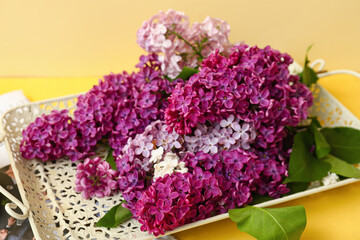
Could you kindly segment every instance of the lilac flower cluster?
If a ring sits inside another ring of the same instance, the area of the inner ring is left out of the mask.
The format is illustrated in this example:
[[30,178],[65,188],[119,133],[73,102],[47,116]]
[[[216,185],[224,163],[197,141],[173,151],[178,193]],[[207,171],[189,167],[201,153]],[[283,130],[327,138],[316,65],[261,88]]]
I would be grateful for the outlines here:
[[89,158],[86,158],[83,163],[79,163],[77,166],[77,170],[75,182],[76,185],[75,190],[82,193],[83,198],[88,199],[94,196],[99,197],[109,196],[114,191],[118,190],[118,186],[116,180],[116,171],[112,170],[108,162],[104,161],[98,157],[94,157],[93,159]]
[[226,53],[230,47],[228,36],[230,29],[229,25],[224,20],[207,17],[202,23],[195,23],[190,27],[188,18],[184,13],[170,10],[165,13],[161,11],[160,13],[155,15],[143,23],[142,27],[137,31],[137,41],[140,46],[148,52],[154,52],[160,55],[159,59],[162,64],[161,68],[164,74],[172,78],[176,77],[181,71],[184,66],[193,67],[198,66],[202,58],[208,57],[216,48],[221,52]]
[[282,141],[285,133],[284,125],[296,126],[301,119],[305,119],[307,115],[307,109],[312,103],[312,96],[310,90],[303,84],[299,82],[299,76],[289,75],[288,66],[294,60],[288,55],[267,47],[263,49],[242,44],[233,48],[229,58],[225,57],[216,52],[202,62],[199,74],[194,74],[184,86],[180,85],[176,86],[169,98],[169,105],[165,113],[165,119],[170,131],[174,129],[178,134],[190,134],[199,123],[219,122],[230,115],[234,115],[242,121],[252,123],[257,132],[256,144],[264,149],[276,146],[277,142]]
[[207,218],[211,216],[226,212],[230,209],[244,205],[252,201],[252,193],[258,193],[262,195],[268,194],[273,197],[277,197],[290,191],[285,185],[281,183],[286,173],[286,167],[284,162],[278,162],[273,159],[261,159],[254,153],[237,148],[238,149],[227,151],[212,155],[201,152],[193,153],[188,152],[184,154],[182,161],[184,161],[190,172],[182,173],[176,172],[170,175],[168,174],[155,180],[143,193],[135,205],[134,216],[142,225],[141,230],[148,231],[156,236],[184,224]]
[[[121,153],[116,158],[116,162],[119,174],[118,175],[118,180],[119,188],[122,193],[124,198],[127,202],[127,206],[131,210],[142,194],[142,192],[152,183],[147,179],[152,179],[154,175],[154,163],[156,162],[151,159],[154,155],[153,150],[161,147],[162,151],[169,152],[172,148],[179,149],[183,141],[177,133],[170,133],[166,130],[166,126],[163,121],[158,120],[158,121],[153,122],[145,128],[144,132],[135,136],[134,139],[129,138],[126,145],[123,148]],[[161,152],[160,160],[163,158],[163,152]]]
[[185,143],[184,144],[187,151],[193,152],[197,152],[201,151],[205,153],[210,153],[214,154],[224,150],[230,150],[238,148],[249,149],[250,145],[256,137],[256,132],[254,128],[252,123],[241,122],[239,119],[235,119],[234,115],[229,115],[229,117],[220,121],[220,123],[214,123],[210,126],[206,126],[205,124],[198,124],[197,128],[194,131],[194,136],[188,135],[184,136]]
[[[134,139],[130,138],[116,161],[119,170],[118,183],[124,198],[127,202],[127,206],[142,225],[142,229],[157,235],[181,225],[206,218],[212,215],[227,212],[229,208],[239,207],[251,201],[253,193],[278,197],[287,192],[288,188],[282,182],[287,173],[287,167],[285,160],[289,153],[282,151],[282,146],[264,151],[249,149],[249,144],[244,139],[250,142],[256,137],[251,124],[247,123],[242,124],[231,114],[227,119],[223,119],[216,127],[208,127],[200,124],[196,130],[193,136],[188,135],[182,136],[174,132],[166,131],[167,125],[162,121],[156,121],[149,125],[142,134],[137,134]],[[207,143],[207,139],[217,139],[214,150]],[[230,142],[224,141],[229,138],[235,140]]]
[[68,115],[68,110],[57,111],[55,110],[49,115],[42,114],[44,115],[35,119],[23,132],[23,138],[20,144],[20,151],[23,157],[28,159],[37,158],[43,161],[52,160],[56,159],[64,155],[72,156],[73,154],[79,146],[77,135],[77,130],[74,122]]
[[44,115],[29,126],[23,133],[24,137],[22,141],[20,150],[22,153],[23,157],[30,159],[36,157],[45,161],[49,159],[56,159],[67,154],[73,160],[78,160],[93,155],[93,151],[98,141],[104,137],[108,137],[109,144],[114,150],[115,155],[119,154],[122,148],[126,143],[128,138],[144,131],[145,127],[155,120],[163,119],[165,109],[168,103],[164,100],[175,84],[181,80],[170,83],[164,79],[160,69],[160,64],[155,54],[150,55],[140,57],[140,63],[136,66],[141,69],[136,73],[129,74],[125,72],[121,74],[111,74],[104,77],[104,80],[99,80],[99,84],[95,86],[85,94],[78,97],[77,107],[74,113],[74,120],[67,115],[67,111],[60,112],[55,111],[48,115]]
[[77,105],[77,109],[74,114],[79,123],[78,127],[81,131],[83,138],[93,139],[97,141],[108,134],[109,145],[115,150],[114,155],[119,154],[122,147],[126,144],[128,137],[133,137],[138,133],[142,133],[147,125],[149,125],[152,121],[163,118],[163,112],[168,103],[162,100],[171,89],[171,85],[168,81],[164,79],[160,70],[160,65],[155,54],[146,56],[142,56],[138,65],[140,72],[129,74],[125,72],[121,74],[111,74],[107,76],[97,85],[83,96],[79,97]]

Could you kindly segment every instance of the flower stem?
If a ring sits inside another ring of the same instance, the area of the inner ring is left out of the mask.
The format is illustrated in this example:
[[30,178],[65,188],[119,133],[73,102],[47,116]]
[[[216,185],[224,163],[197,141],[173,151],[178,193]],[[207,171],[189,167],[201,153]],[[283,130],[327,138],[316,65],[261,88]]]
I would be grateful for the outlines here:
[[173,34],[181,40],[185,42],[184,43],[191,47],[196,54],[201,58],[199,59],[203,59],[203,57],[200,51],[194,46],[179,34],[174,31],[170,30],[168,30],[168,34]]

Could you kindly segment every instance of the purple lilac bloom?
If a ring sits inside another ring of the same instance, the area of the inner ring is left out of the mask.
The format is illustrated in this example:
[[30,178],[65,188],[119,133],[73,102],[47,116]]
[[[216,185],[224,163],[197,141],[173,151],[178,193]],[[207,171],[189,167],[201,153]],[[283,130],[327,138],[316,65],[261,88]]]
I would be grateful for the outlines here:
[[116,190],[118,189],[117,183],[115,177],[116,171],[112,170],[108,162],[104,161],[98,157],[92,158],[86,158],[83,163],[79,163],[77,166],[77,170],[75,182],[76,185],[75,190],[78,192],[82,192],[82,196],[86,199],[93,197],[93,196],[100,197],[108,196]]
[[[258,135],[259,141],[254,141],[253,147],[260,147],[265,148],[275,146],[277,142],[282,141],[286,133],[282,127],[286,125],[296,126],[300,120],[306,118],[306,109],[312,105],[312,96],[310,90],[300,82],[298,76],[290,75],[288,67],[293,61],[289,55],[281,53],[268,47],[262,49],[255,46],[251,47],[243,44],[234,47],[228,59],[217,52],[202,61],[199,74],[193,75],[185,85],[176,87],[169,98],[169,105],[165,111],[165,118],[169,131],[174,129],[178,134],[192,134],[197,124],[208,121],[219,122],[231,115],[235,115],[240,121],[252,123],[260,134]],[[187,98],[187,108],[176,108],[182,98]],[[199,105],[199,99],[203,99],[207,94],[216,96]]]
[[[28,159],[35,157],[39,158],[45,161],[49,159],[56,159],[64,155],[68,156],[72,160],[78,160],[93,155],[96,144],[104,137],[107,137],[110,145],[114,150],[114,156],[118,155],[123,147],[126,143],[129,137],[135,137],[135,135],[144,131],[145,127],[153,121],[163,119],[164,111],[168,104],[165,100],[166,97],[180,80],[170,83],[163,77],[157,55],[151,54],[149,55],[140,57],[140,63],[136,66],[140,68],[138,72],[130,74],[124,72],[120,74],[112,74],[105,76],[103,80],[99,80],[99,84],[95,86],[85,94],[78,97],[77,105],[73,119],[69,116],[66,110],[59,112],[54,110],[51,114],[40,117],[23,132],[24,137],[22,141],[20,150],[23,157]],[[148,155],[146,151],[143,154]]]
[[[154,148],[168,145],[167,139],[171,139],[176,131],[180,147],[173,149],[167,148],[167,151],[175,151],[188,170],[186,173],[173,172],[147,182],[141,195],[130,199],[137,199],[136,203],[132,200],[128,205],[135,217],[142,225],[141,230],[158,235],[184,224],[206,218],[214,214],[224,213],[231,208],[240,207],[251,202],[253,193],[270,196],[276,198],[290,191],[282,181],[287,175],[287,161],[290,151],[284,147],[283,140],[287,134],[284,125],[295,125],[302,119],[306,118],[306,108],[312,104],[312,97],[310,91],[300,83],[298,77],[290,75],[287,69],[292,60],[287,54],[282,54],[268,47],[264,49],[239,45],[233,49],[228,58],[216,53],[204,60],[198,74],[193,75],[187,83],[178,83],[169,98],[169,103],[165,111],[165,120],[168,126],[162,125],[160,131],[168,130],[169,138],[152,130],[154,125],[146,130],[146,134],[136,138],[123,148],[125,155],[130,156],[129,162],[135,162],[130,158],[138,158],[141,150],[136,151],[137,146],[145,146],[146,139],[154,140]],[[118,159],[118,166],[127,166],[122,159]],[[149,177],[153,176],[151,171],[146,173]],[[148,157],[140,156],[141,162]]]
[[77,138],[76,121],[69,117],[67,110],[58,111],[54,110],[48,115],[43,114],[41,117],[39,117],[23,131],[23,138],[20,144],[20,151],[23,157],[27,159],[38,158],[43,161],[54,160],[64,155],[70,156],[75,152],[78,145]]
[[146,127],[142,134],[136,134],[134,138],[129,138],[126,145],[121,149],[121,153],[117,155],[115,160],[118,168],[118,181],[120,190],[123,194],[124,197],[127,202],[127,206],[131,211],[142,194],[132,194],[132,192],[141,192],[147,189],[152,182],[146,179],[152,179],[154,176],[154,162],[149,162],[152,156],[153,150],[162,147],[165,152],[160,158],[161,161],[166,152],[170,152],[173,148],[177,149],[181,148],[180,142],[184,142],[176,132],[170,133],[165,129],[167,127],[163,121],[158,120],[153,122]]

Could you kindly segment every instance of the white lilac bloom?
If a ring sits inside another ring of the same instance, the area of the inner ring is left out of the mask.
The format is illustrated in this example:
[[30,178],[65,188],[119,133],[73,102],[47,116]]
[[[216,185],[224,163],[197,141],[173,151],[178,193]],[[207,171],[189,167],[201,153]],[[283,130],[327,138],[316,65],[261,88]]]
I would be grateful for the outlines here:
[[173,153],[169,152],[165,154],[163,161],[157,162],[154,166],[154,179],[165,176],[167,174],[171,175],[172,173],[177,172],[185,173],[188,169],[185,166],[185,162],[180,162],[179,164],[179,159],[177,155]]
[[339,181],[339,179],[338,175],[337,175],[334,173],[329,173],[328,175],[321,180],[324,186],[332,185],[333,184]]
[[164,162],[167,164],[169,164],[175,167],[176,166],[177,166],[179,158],[178,157],[175,153],[169,152],[165,154],[164,158]]
[[171,175],[178,164],[178,161],[179,159],[176,154],[172,153],[166,153],[163,160],[159,162],[154,165],[154,179],[165,176],[167,174]]
[[175,167],[175,172],[185,173],[188,172],[188,168],[185,167],[185,162],[179,162],[176,168]]
[[289,73],[292,75],[296,75],[302,72],[303,70],[303,69],[297,62],[293,61],[293,63],[291,63],[288,67]]
[[160,159],[161,161],[164,152],[164,148],[162,147],[160,147],[151,151],[151,157],[149,161],[150,162],[157,163]]
[[159,163],[154,165],[154,174],[153,179],[154,179],[165,176],[167,174],[171,175],[173,172],[173,168],[172,168],[168,166],[164,166]]

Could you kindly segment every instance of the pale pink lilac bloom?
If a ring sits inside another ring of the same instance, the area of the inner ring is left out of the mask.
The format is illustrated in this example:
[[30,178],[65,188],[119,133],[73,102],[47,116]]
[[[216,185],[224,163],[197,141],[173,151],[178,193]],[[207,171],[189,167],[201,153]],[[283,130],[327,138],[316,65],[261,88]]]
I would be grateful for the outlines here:
[[256,132],[254,128],[251,123],[242,122],[233,115],[229,115],[229,117],[220,121],[220,123],[213,123],[213,126],[207,127],[203,124],[198,124],[197,128],[194,131],[194,135],[185,135],[184,138],[185,142],[184,144],[186,151],[194,151],[192,152],[202,151],[206,153],[211,153],[213,154],[219,151],[233,149],[239,147],[246,149],[249,149],[251,143],[255,140],[256,136]]
[[[225,54],[227,53],[231,45],[228,39],[230,28],[224,20],[207,17],[202,23],[194,23],[191,27],[188,18],[184,13],[172,10],[165,12],[160,12],[144,22],[142,26],[137,33],[137,42],[144,50],[150,53],[153,52],[159,54],[159,59],[162,64],[161,66],[162,72],[171,78],[176,77],[181,71],[184,66],[193,68],[200,65],[199,59],[208,57],[211,53],[217,49]],[[193,48],[199,49],[202,40],[203,42],[200,52],[196,52]],[[185,41],[177,36],[178,33]]]

